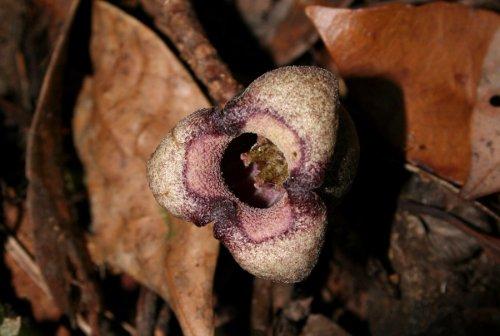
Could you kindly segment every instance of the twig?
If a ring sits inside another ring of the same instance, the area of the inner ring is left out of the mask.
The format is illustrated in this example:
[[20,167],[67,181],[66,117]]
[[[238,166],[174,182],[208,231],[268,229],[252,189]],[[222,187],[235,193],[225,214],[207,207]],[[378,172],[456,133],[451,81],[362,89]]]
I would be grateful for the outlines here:
[[16,62],[17,72],[19,76],[21,95],[20,93],[21,104],[24,111],[30,111],[32,108],[30,100],[30,96],[29,91],[30,85],[27,72],[25,58],[22,53],[18,51],[15,56]]
[[[6,252],[29,277],[47,296],[52,298],[52,295],[38,265],[36,263],[31,255],[22,244],[18,241],[16,237],[9,235],[6,240],[5,247]],[[92,335],[92,329],[90,325],[79,312],[76,316],[76,323],[79,329],[86,335]],[[124,322],[120,323],[120,324],[125,331],[132,335],[137,335],[135,329],[130,325]],[[106,310],[103,315],[110,320],[115,320],[114,314]]]
[[221,60],[216,50],[207,38],[198,20],[189,0],[141,0],[146,12],[152,15],[159,30],[165,34],[172,42],[179,51],[181,56],[189,65],[194,73],[207,88],[210,95],[216,102],[223,105],[240,91],[241,87],[233,77],[228,68]]
[[500,216],[483,204],[477,201],[473,200],[465,200],[460,193],[460,189],[455,186],[449,182],[435,175],[412,164],[406,163],[404,168],[411,172],[430,179],[442,186],[446,189],[456,194],[456,196],[461,198],[466,201],[472,204],[479,209],[497,221],[500,221]]
[[158,315],[155,327],[154,335],[157,336],[166,336],[168,332],[168,325],[171,317],[169,305],[165,302],[162,302],[162,307],[159,312]]
[[464,233],[469,235],[476,239],[476,240],[496,263],[500,263],[500,238],[479,231],[466,222],[462,219],[457,217],[456,216],[438,208],[419,203],[412,201],[404,200],[400,202],[401,209],[417,214],[422,214],[431,216],[445,221]]
[[48,297],[52,298],[52,294],[45,281],[38,266],[35,262],[30,254],[15,237],[9,236],[6,241],[5,246],[6,253],[12,257],[22,270],[24,270],[29,277]]
[[156,317],[156,306],[158,299],[158,295],[152,291],[145,287],[141,287],[137,304],[136,315],[135,322],[138,335],[152,335],[154,331],[155,327]]

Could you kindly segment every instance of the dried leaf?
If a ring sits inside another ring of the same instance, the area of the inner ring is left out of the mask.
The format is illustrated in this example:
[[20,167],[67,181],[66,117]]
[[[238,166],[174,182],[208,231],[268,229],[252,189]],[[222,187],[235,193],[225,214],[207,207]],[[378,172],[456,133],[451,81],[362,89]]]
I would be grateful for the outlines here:
[[265,0],[253,1],[255,0],[238,0],[236,3],[243,17],[263,46],[267,48],[270,53],[277,64],[285,64],[289,63],[307,51],[317,40],[318,36],[316,31],[304,12],[305,6],[314,5],[319,5],[335,7],[346,7],[351,4],[354,0],[281,0],[277,1]]
[[90,247],[93,258],[99,264],[107,263],[119,272],[126,272],[159,294],[169,302],[177,316],[186,335],[208,335],[213,333],[212,289],[213,277],[218,250],[218,242],[212,237],[212,227],[198,228],[191,224],[171,217],[160,209],[149,190],[146,175],[146,162],[163,135],[182,118],[199,108],[208,106],[208,102],[187,71],[156,35],[136,20],[112,6],[103,2],[94,2],[91,47],[94,76],[86,82],[77,104],[74,125],[75,142],[86,171],[93,220]]
[[500,29],[498,29],[493,39],[485,59],[479,84],[477,90],[477,97],[473,112],[471,129],[472,153],[471,167],[467,181],[462,191],[467,198],[475,198],[500,191],[500,102],[494,100],[500,100]]
[[11,276],[10,280],[17,297],[29,301],[34,318],[38,321],[58,321],[62,314],[61,310],[57,307],[40,269],[33,258],[34,248],[33,224],[28,219],[25,212],[25,206],[24,202],[19,204],[15,202],[18,198],[14,190],[6,187],[3,191],[4,204],[3,202],[3,223],[7,229],[15,235],[7,238],[5,245],[5,253],[3,259],[7,268],[9,269]]
[[199,228],[188,222],[172,217],[170,221],[171,238],[168,243],[165,260],[166,281],[170,298],[169,302],[181,324],[185,335],[213,335],[213,306],[212,301],[213,279],[218,253],[219,243],[213,236],[213,228],[211,224],[204,228]]
[[61,315],[60,309],[56,306],[51,294],[50,290],[46,284],[39,267],[32,258],[29,252],[19,241],[12,237],[8,237],[5,247],[6,252],[4,256],[4,260],[5,264],[9,269],[11,273],[11,282],[18,298],[26,299],[30,302],[34,317],[38,321],[47,321],[45,320],[55,321],[59,319]]
[[[492,12],[472,9],[462,5],[443,3],[433,3],[417,7],[400,4],[390,4],[374,8],[355,10],[334,9],[316,6],[308,7],[306,11],[316,26],[342,76],[346,78],[359,78],[370,81],[371,87],[360,94],[376,94],[376,90],[382,87],[382,82],[395,83],[402,91],[400,95],[404,111],[400,111],[396,98],[388,102],[391,106],[382,108],[387,115],[380,115],[380,109],[371,102],[367,110],[377,114],[373,117],[387,135],[390,129],[406,129],[403,140],[393,136],[398,144],[404,148],[408,160],[435,171],[439,175],[458,183],[464,183],[468,175],[471,159],[471,147],[470,136],[472,108],[477,101],[476,92],[485,55],[500,24],[499,16]],[[399,127],[395,127],[394,120],[399,120]],[[381,99],[375,100],[380,106]]]
[[76,225],[71,206],[66,195],[62,163],[63,140],[61,116],[62,112],[62,99],[65,58],[69,31],[79,1],[73,1],[67,13],[68,17],[60,31],[43,84],[35,113],[29,133],[27,148],[27,176],[29,181],[27,193],[27,210],[28,220],[33,224],[35,257],[55,301],[58,307],[74,321],[78,312],[88,317],[94,331],[98,332],[97,324],[100,305],[96,285],[92,278],[92,266],[83,241],[83,234]]
[[416,171],[407,182],[401,192],[397,210],[391,230],[391,242],[388,254],[397,276],[400,293],[398,300],[389,305],[388,309],[381,309],[380,300],[374,291],[369,292],[368,316],[373,334],[409,334],[408,329],[413,334],[434,334],[440,330],[473,330],[479,335],[488,327],[475,317],[466,315],[467,310],[480,310],[490,306],[490,298],[498,295],[500,267],[496,263],[498,259],[498,239],[493,236],[498,230],[500,223],[492,217],[474,202],[467,201],[460,197],[456,189],[449,189],[447,185],[429,174]]

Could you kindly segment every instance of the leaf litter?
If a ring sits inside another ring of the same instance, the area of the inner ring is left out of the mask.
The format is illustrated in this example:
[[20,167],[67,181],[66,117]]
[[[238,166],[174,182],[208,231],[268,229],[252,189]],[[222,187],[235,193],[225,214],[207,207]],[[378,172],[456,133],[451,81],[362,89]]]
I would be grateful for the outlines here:
[[[353,7],[349,1],[235,1],[239,12],[262,45],[253,55],[271,53],[276,64],[323,64],[344,77],[344,104],[353,117],[361,140],[361,161],[356,183],[339,209],[329,215],[330,231],[318,265],[309,279],[293,286],[274,284],[253,278],[239,269],[214,238],[210,227],[201,229],[161,211],[150,195],[145,178],[145,162],[161,138],[178,120],[200,107],[211,105],[202,92],[205,88],[213,102],[223,104],[242,87],[234,78],[247,78],[249,74],[231,73],[229,69],[241,69],[249,56],[226,52],[234,40],[242,38],[238,29],[217,30],[206,17],[223,17],[232,4],[202,6],[196,1],[113,1],[129,14],[108,3],[95,1],[91,12],[79,7],[79,14],[92,20],[90,48],[93,70],[85,80],[76,105],[72,132],[61,122],[68,112],[61,107],[65,83],[75,79],[64,70],[80,61],[66,58],[66,41],[73,38],[69,29],[77,1],[42,0],[6,6],[6,24],[0,26],[3,59],[0,69],[1,140],[12,159],[1,170],[3,220],[0,233],[4,248],[1,268],[0,299],[8,317],[16,332],[30,330],[31,324],[51,331],[46,334],[70,334],[75,327],[86,334],[147,334],[226,335],[255,333],[281,335],[363,335],[456,332],[460,335],[497,333],[499,260],[498,173],[498,17],[496,4],[488,1],[460,1],[468,5],[433,3],[416,6],[365,1],[354,3],[358,9],[337,9],[330,6]],[[72,135],[83,165],[88,193],[72,194],[66,170],[64,138]],[[25,136],[28,135],[28,201],[22,178],[13,172],[23,163]],[[76,214],[74,197],[90,200],[91,224]],[[213,38],[214,30],[226,42],[212,46],[203,31]],[[110,288],[111,273],[122,274],[118,288]],[[330,55],[321,54],[322,44],[316,40],[320,35]],[[32,128],[28,128],[35,104],[37,108]],[[12,26],[16,34],[6,32]]]
[[127,273],[159,294],[170,303],[186,333],[192,335],[209,334],[213,328],[212,297],[212,282],[218,250],[218,243],[213,237],[210,227],[199,229],[163,213],[150,192],[147,184],[145,163],[161,138],[180,118],[199,108],[208,106],[208,102],[184,67],[153,32],[123,12],[104,2],[95,2],[93,10],[93,20],[91,44],[91,53],[94,70],[93,76],[87,79],[77,104],[74,121],[74,137],[76,146],[85,168],[93,221],[91,234],[89,238],[89,248],[94,261],[100,265],[107,264],[117,271]]

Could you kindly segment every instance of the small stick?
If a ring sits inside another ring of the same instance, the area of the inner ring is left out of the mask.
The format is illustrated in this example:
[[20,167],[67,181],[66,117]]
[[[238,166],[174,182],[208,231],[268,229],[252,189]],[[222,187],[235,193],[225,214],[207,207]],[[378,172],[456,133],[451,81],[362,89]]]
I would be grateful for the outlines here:
[[[6,253],[12,257],[16,263],[29,277],[48,297],[52,298],[52,295],[45,280],[42,275],[39,267],[33,258],[23,245],[19,242],[15,236],[9,235],[8,234],[5,246]],[[80,330],[86,335],[92,335],[92,328],[88,321],[79,313],[76,316],[76,323]],[[124,322],[119,323],[125,331],[132,335],[137,335],[135,328]],[[108,311],[104,311],[104,316],[111,320],[115,320],[114,315]]]
[[33,259],[29,252],[24,247],[14,236],[8,236],[6,241],[5,246],[6,253],[12,257],[20,268],[25,272],[33,282],[35,284],[49,297],[52,299],[52,294],[45,281],[39,267]]
[[153,16],[155,23],[160,31],[164,33],[172,42],[179,51],[181,56],[189,65],[194,73],[202,83],[206,86],[211,97],[216,102],[223,105],[241,90],[241,86],[233,77],[227,66],[222,62],[216,50],[207,38],[189,0],[141,0],[146,12]]
[[468,200],[464,199],[460,193],[460,189],[455,186],[449,182],[421,168],[411,164],[406,163],[404,168],[411,172],[427,178],[433,181],[442,186],[446,189],[456,194],[457,197],[459,197],[473,205],[497,221],[500,221],[500,216],[483,204],[475,200]]
[[500,238],[486,234],[472,227],[472,226],[456,216],[438,208],[419,203],[412,201],[407,201],[405,200],[400,203],[402,209],[417,214],[421,214],[428,215],[447,222],[464,233],[469,235],[476,239],[477,242],[482,246],[484,250],[496,263],[500,263]]
[[156,336],[166,336],[168,332],[168,326],[171,316],[170,309],[167,303],[163,301],[160,311],[159,311],[155,327],[154,334]]
[[154,332],[156,321],[156,305],[158,300],[158,296],[154,292],[143,286],[140,290],[136,308],[135,326],[136,326],[137,335],[152,335]]

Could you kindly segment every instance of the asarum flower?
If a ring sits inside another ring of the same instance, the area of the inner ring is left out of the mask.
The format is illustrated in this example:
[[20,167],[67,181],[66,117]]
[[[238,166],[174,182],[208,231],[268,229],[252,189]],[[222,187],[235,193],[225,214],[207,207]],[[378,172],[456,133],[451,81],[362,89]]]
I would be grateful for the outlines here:
[[[148,163],[148,175],[151,189],[157,201],[172,214],[201,226],[214,222],[214,236],[223,243],[242,267],[256,276],[283,282],[297,282],[307,277],[316,263],[324,238],[327,220],[326,206],[315,191],[321,190],[338,198],[346,191],[353,178],[357,163],[357,140],[353,126],[346,112],[338,104],[338,82],[331,72],[317,67],[293,66],[270,71],[258,78],[240,95],[232,99],[223,109],[213,108],[199,110],[181,121],[163,139]],[[325,176],[330,185],[324,186]]]

